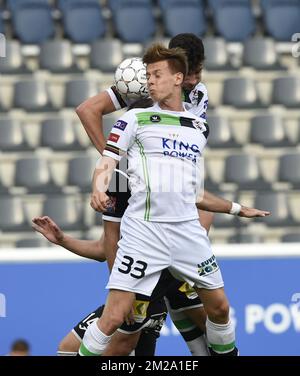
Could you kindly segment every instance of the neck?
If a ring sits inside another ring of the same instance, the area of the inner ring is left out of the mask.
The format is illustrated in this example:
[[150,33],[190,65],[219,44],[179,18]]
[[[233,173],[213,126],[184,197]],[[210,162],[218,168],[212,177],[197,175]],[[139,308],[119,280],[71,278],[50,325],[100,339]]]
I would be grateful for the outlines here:
[[164,100],[158,102],[160,108],[164,110],[175,111],[179,112],[184,111],[183,105],[182,103],[181,94],[180,97],[176,98],[173,97],[164,99]]

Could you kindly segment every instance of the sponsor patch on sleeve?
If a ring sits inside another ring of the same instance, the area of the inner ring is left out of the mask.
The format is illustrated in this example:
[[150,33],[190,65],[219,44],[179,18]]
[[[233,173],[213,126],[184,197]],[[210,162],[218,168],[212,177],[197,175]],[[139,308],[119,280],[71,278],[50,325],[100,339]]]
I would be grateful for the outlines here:
[[116,128],[121,130],[124,131],[128,123],[122,120],[118,120],[114,125],[113,128]]
[[114,133],[110,133],[108,140],[114,142],[118,142],[118,141],[120,137],[121,136]]

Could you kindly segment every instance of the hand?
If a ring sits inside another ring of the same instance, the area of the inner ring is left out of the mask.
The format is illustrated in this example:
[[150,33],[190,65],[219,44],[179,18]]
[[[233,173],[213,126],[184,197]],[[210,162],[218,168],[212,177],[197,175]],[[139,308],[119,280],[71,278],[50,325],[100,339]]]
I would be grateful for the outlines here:
[[249,208],[244,206],[242,206],[240,213],[239,212],[238,216],[248,218],[261,217],[265,217],[270,215],[271,214],[269,211],[265,211],[253,208]]
[[60,245],[62,242],[64,238],[64,234],[63,232],[53,220],[47,216],[42,216],[44,217],[36,217],[32,219],[32,226],[34,230],[40,233],[52,243]]
[[109,196],[106,193],[97,191],[92,193],[91,198],[90,206],[96,211],[103,212],[105,212],[109,204],[110,200]]

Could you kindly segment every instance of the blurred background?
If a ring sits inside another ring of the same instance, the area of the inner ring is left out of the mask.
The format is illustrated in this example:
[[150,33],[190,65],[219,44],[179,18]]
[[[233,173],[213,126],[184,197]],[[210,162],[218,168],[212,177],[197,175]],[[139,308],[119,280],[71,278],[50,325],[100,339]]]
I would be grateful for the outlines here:
[[[288,310],[276,309],[271,319],[279,325],[290,319],[286,330],[276,334],[265,329],[266,338],[255,339],[252,347],[244,327],[245,343],[250,343],[248,354],[265,354],[254,346],[268,341],[269,355],[297,352],[295,342],[300,330],[300,314],[290,310],[291,297],[300,290],[298,244],[300,240],[300,148],[300,0],[76,0],[1,0],[0,6],[0,164],[0,293],[8,308],[0,317],[1,336],[5,341],[0,346],[0,354],[9,352],[9,343],[20,336],[15,325],[18,316],[10,322],[13,312],[21,315],[26,301],[19,307],[17,298],[9,312],[11,297],[31,295],[27,321],[31,329],[21,335],[27,339],[34,325],[28,317],[38,302],[52,312],[53,300],[62,303],[65,297],[76,300],[72,283],[86,268],[99,274],[99,266],[91,263],[62,264],[62,279],[54,283],[58,260],[46,258],[41,265],[33,256],[26,264],[26,249],[51,255],[49,243],[31,231],[30,220],[35,215],[50,215],[67,233],[82,239],[98,238],[101,233],[101,215],[97,215],[88,207],[91,176],[98,154],[89,141],[74,111],[75,107],[87,98],[112,85],[115,68],[126,57],[141,56],[150,42],[159,40],[165,42],[178,33],[193,32],[204,39],[206,59],[202,77],[209,94],[208,119],[210,133],[206,155],[206,188],[229,199],[248,205],[271,211],[273,216],[260,220],[247,221],[229,215],[216,215],[210,238],[224,258],[224,276],[228,282],[229,298],[235,297],[243,318],[248,303],[263,306],[262,323],[269,305],[280,304]],[[58,338],[99,302],[98,290],[103,293],[104,280],[89,287],[87,302],[72,312],[63,310],[63,329],[59,328]],[[104,117],[106,135],[120,112]],[[37,289],[36,278],[43,278],[47,295]],[[45,353],[43,345],[32,346],[33,353]],[[47,353],[55,351],[55,339]],[[260,259],[267,253],[266,265]],[[48,274],[43,268],[55,268]],[[45,313],[33,321],[46,318]],[[242,271],[237,283],[237,270]],[[20,248],[19,252],[13,253],[13,248]],[[25,292],[24,280],[29,283]],[[256,298],[259,290],[262,298]],[[42,271],[41,277],[34,274]],[[56,318],[52,325],[58,325]]]

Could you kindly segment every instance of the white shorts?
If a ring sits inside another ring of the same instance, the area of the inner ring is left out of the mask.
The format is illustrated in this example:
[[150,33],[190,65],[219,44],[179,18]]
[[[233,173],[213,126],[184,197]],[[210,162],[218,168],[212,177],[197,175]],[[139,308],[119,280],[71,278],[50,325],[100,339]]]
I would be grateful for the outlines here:
[[129,291],[150,296],[159,279],[161,271],[166,268],[177,278],[187,282],[192,286],[209,289],[216,289],[224,286],[223,280],[219,267],[211,249],[210,243],[205,230],[200,224],[198,219],[184,222],[170,223],[148,222],[125,216],[121,220],[121,239],[118,243],[118,250],[112,272],[106,288]]

